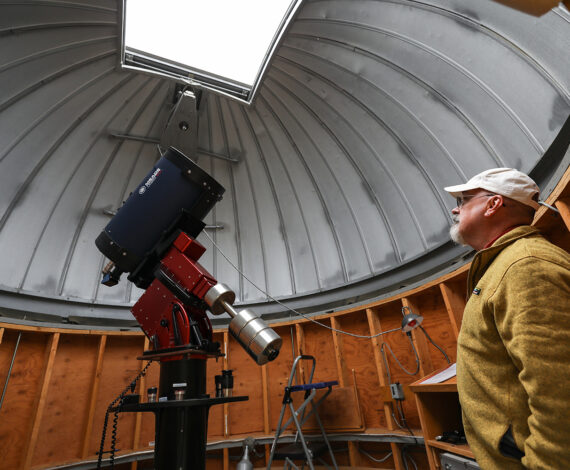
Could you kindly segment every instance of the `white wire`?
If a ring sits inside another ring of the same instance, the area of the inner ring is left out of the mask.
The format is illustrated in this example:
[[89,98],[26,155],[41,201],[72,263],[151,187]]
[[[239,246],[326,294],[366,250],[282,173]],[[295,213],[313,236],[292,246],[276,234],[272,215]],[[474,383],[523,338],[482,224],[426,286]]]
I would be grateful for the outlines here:
[[338,333],[358,338],[367,339],[371,339],[395,331],[401,331],[401,328],[396,328],[375,334],[370,336],[364,335],[359,335],[334,328],[320,322],[306,315],[291,308],[278,300],[274,298],[258,286],[243,273],[225,254],[217,245],[207,232],[203,231],[202,233],[210,240],[212,244],[233,268],[245,279],[268,298],[282,306],[286,309],[322,327]]
[[542,205],[558,213],[559,213],[559,210],[551,205],[548,204],[543,201],[538,201],[538,204],[541,205]]
[[382,463],[389,459],[393,454],[391,450],[385,457],[379,459],[374,457],[369,453],[365,451],[358,446],[358,451],[360,452],[374,462],[381,463]]

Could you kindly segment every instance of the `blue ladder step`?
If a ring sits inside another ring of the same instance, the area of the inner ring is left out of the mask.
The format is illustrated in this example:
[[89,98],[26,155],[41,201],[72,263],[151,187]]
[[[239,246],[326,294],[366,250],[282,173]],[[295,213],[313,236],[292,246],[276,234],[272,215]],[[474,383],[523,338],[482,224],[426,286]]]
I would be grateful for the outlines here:
[[321,389],[333,386],[338,385],[338,381],[329,381],[327,382],[320,382],[316,383],[304,384],[292,386],[290,387],[290,391],[304,391],[316,389]]

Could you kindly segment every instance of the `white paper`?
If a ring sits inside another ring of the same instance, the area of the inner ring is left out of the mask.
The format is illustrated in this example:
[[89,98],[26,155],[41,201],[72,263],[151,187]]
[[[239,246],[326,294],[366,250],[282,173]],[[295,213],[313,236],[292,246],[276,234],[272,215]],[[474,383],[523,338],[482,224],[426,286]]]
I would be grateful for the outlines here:
[[456,364],[454,363],[446,369],[435,375],[421,382],[421,384],[431,384],[440,383],[445,381],[455,376],[456,374]]

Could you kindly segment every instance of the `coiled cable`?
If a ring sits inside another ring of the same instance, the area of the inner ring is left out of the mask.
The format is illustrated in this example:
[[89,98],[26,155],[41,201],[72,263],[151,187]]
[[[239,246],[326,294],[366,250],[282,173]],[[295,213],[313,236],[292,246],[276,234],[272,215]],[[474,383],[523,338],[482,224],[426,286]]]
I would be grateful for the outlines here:
[[[104,420],[101,440],[98,455],[97,470],[101,470],[103,452],[106,437],[106,433],[110,411],[115,411],[114,412],[112,431],[110,458],[111,468],[114,468],[114,457],[116,445],[116,440],[118,420],[118,414],[120,411],[123,397],[129,392],[133,393],[140,378],[144,376],[152,361],[149,361],[143,369],[139,373],[111,403],[107,408]],[[113,410],[113,409],[118,403],[118,406]]]

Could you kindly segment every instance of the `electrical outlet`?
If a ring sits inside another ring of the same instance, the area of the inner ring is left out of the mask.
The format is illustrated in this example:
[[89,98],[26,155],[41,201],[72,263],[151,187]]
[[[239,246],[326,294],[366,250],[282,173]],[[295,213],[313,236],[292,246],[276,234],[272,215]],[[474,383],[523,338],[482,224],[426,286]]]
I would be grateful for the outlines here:
[[390,389],[392,398],[395,400],[403,400],[405,399],[402,385],[400,383],[396,383],[394,384],[390,384]]

